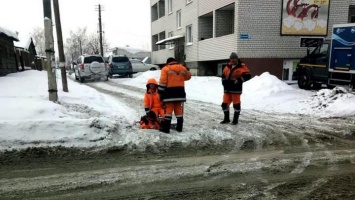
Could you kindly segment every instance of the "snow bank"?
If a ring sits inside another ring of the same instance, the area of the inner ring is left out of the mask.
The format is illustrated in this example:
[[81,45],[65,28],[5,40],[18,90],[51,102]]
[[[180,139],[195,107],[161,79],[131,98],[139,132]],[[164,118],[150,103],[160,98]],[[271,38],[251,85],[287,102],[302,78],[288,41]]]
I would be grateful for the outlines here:
[[134,115],[135,111],[124,106],[117,106],[118,101],[106,95],[100,94],[95,90],[86,86],[75,83],[69,79],[68,81],[70,92],[66,93],[62,92],[61,80],[57,79],[59,102],[55,103],[48,101],[48,95],[47,76],[46,72],[42,72],[30,70],[25,72],[11,74],[0,78],[0,85],[2,86],[0,90],[0,149],[9,149],[18,145],[22,147],[41,145],[56,146],[54,145],[73,146],[91,146],[102,145],[101,141],[107,138],[118,126],[117,122],[126,123],[134,123],[125,118],[123,113],[129,112]]

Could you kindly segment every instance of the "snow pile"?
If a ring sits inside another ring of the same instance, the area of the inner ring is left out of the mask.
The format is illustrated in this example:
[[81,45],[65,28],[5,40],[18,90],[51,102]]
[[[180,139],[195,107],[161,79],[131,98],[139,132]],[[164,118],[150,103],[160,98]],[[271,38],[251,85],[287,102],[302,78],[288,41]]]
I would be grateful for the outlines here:
[[154,70],[156,71],[148,71],[143,73],[141,72],[134,75],[135,77],[135,78],[126,80],[122,83],[124,84],[127,85],[136,86],[134,87],[145,89],[146,87],[147,80],[151,78],[155,78],[158,83],[159,83],[160,73],[162,71],[158,70]]
[[331,90],[327,89],[323,89],[319,91],[314,95],[310,97],[308,101],[305,101],[306,103],[309,102],[310,106],[314,109],[314,111],[319,113],[325,116],[331,116],[334,111],[334,110],[340,113],[342,113],[342,115],[350,115],[354,114],[355,99],[355,95],[342,87],[335,87],[335,88]]
[[[265,72],[259,76],[255,76],[250,80],[244,83],[243,88],[243,93],[241,97],[242,110],[249,109],[258,110],[263,112],[276,113],[285,113],[324,116],[323,110],[315,109],[315,108],[319,103],[319,98],[309,98],[316,93],[313,91],[300,90],[296,85],[289,85],[268,72]],[[196,100],[204,102],[216,104],[216,106],[220,106],[223,98],[223,88],[220,77],[211,77],[193,76],[190,80],[185,82],[185,88],[187,96],[187,103],[191,100]],[[160,70],[136,74],[134,79],[112,80],[124,84],[144,89],[146,82],[149,78],[154,78],[159,82]],[[343,106],[342,103],[337,103],[327,107],[328,116],[345,116],[355,114],[354,108],[349,109],[349,105],[353,105],[350,99],[343,98],[340,102],[351,102]],[[325,92],[330,90],[324,89]]]
[[[159,82],[160,70],[135,74],[133,78],[118,78],[112,79],[108,82],[96,82],[88,83],[91,87],[73,80],[74,73],[68,81],[70,93],[62,93],[61,80],[57,79],[59,102],[55,103],[48,101],[47,73],[30,70],[24,72],[12,74],[0,78],[0,143],[0,150],[6,149],[45,146],[55,146],[78,147],[111,146],[143,150],[151,147],[154,151],[160,148],[189,147],[219,145],[223,146],[225,141],[239,141],[238,145],[234,143],[228,145],[240,147],[244,139],[265,137],[260,133],[253,133],[248,130],[242,131],[243,126],[238,133],[231,134],[232,129],[220,130],[216,128],[207,129],[200,124],[193,120],[186,123],[189,128],[188,132],[167,135],[153,130],[142,130],[132,124],[139,119],[143,111],[142,101],[147,79],[154,77]],[[244,84],[242,99],[242,116],[246,110],[252,110],[289,117],[289,113],[325,117],[355,115],[355,95],[337,87],[333,90],[307,91],[298,89],[297,86],[290,86],[266,72],[259,76],[256,76]],[[204,115],[210,116],[208,123],[219,123],[214,120],[222,102],[223,90],[220,77],[198,77],[194,76],[186,82],[187,104],[191,103],[193,108],[190,112],[200,112]],[[132,98],[132,103],[122,102],[114,96],[124,94],[126,98]],[[211,109],[203,108],[211,105]],[[123,88],[121,83],[128,86]],[[98,88],[98,91],[90,87]]]
[[272,75],[268,72],[266,72],[258,76],[254,77],[243,85],[243,90],[245,94],[246,97],[269,97],[281,92],[288,91],[292,92],[293,88],[277,78],[276,76]]
[[118,102],[110,97],[105,95],[100,94],[96,91],[86,86],[75,83],[69,80],[70,93],[66,93],[62,92],[61,81],[58,79],[58,87],[59,103],[53,103],[48,100],[48,94],[47,77],[46,72],[41,72],[29,70],[24,72],[12,74],[0,78],[0,83],[2,86],[0,90],[0,103],[1,107],[0,118],[0,149],[8,149],[18,145],[22,147],[32,146],[38,144],[54,146],[58,145],[71,146],[93,146],[105,144],[107,141],[119,126],[118,122],[123,123],[128,123],[123,115],[123,110],[128,109],[133,114],[135,112],[123,106],[116,106]]

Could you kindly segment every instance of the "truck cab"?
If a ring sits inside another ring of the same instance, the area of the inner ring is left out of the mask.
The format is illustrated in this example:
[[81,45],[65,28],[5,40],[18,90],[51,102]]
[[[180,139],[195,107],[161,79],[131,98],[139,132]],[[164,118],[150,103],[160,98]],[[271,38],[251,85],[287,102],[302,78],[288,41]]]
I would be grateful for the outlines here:
[[327,84],[328,87],[341,86],[349,87],[353,89],[355,84],[355,55],[355,31],[355,23],[351,23],[349,24],[344,24],[334,25],[332,35],[331,41],[327,40],[319,43],[311,53],[307,52],[307,56],[301,59],[297,67],[294,78],[297,78],[299,87],[303,89],[319,88],[323,84]]
[[320,88],[321,84],[327,83],[328,79],[329,69],[328,67],[330,54],[330,47],[331,45],[330,40],[325,40],[317,46],[314,49],[310,54],[308,49],[307,56],[302,58],[297,66],[296,71],[294,74],[294,78],[298,79],[298,84],[299,88],[303,89]]

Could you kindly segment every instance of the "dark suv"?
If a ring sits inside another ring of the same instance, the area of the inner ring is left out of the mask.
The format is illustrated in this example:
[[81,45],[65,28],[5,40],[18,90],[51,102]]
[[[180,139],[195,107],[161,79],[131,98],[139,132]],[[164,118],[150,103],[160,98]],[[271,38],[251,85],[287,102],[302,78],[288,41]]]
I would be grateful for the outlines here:
[[109,76],[111,79],[113,75],[125,75],[131,78],[132,78],[133,71],[132,70],[132,65],[129,59],[126,55],[111,55],[108,60],[109,64]]

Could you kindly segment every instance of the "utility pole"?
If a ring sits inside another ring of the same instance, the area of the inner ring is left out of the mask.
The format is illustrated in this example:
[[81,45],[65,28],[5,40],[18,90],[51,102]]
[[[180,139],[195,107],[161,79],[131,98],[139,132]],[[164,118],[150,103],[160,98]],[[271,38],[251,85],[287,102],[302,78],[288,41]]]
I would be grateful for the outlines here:
[[62,84],[63,90],[64,92],[68,92],[68,88],[66,72],[65,63],[65,59],[63,45],[62,32],[60,16],[59,5],[58,0],[53,0],[53,7],[55,18],[55,22],[57,35],[57,39],[59,56],[59,66],[61,70]]
[[100,41],[100,47],[101,54],[102,58],[104,55],[103,48],[102,33],[102,26],[101,17],[101,13],[102,9],[100,4],[99,4],[96,10],[97,11],[99,12],[99,19],[98,17],[99,21],[99,33],[100,39],[99,37]]
[[46,67],[48,79],[48,84],[49,100],[55,102],[57,102],[58,98],[57,91],[57,87],[55,73],[55,69],[52,68],[52,57],[54,54],[54,49],[53,34],[51,16],[51,1],[49,0],[43,0],[44,14],[45,39],[46,63]]

